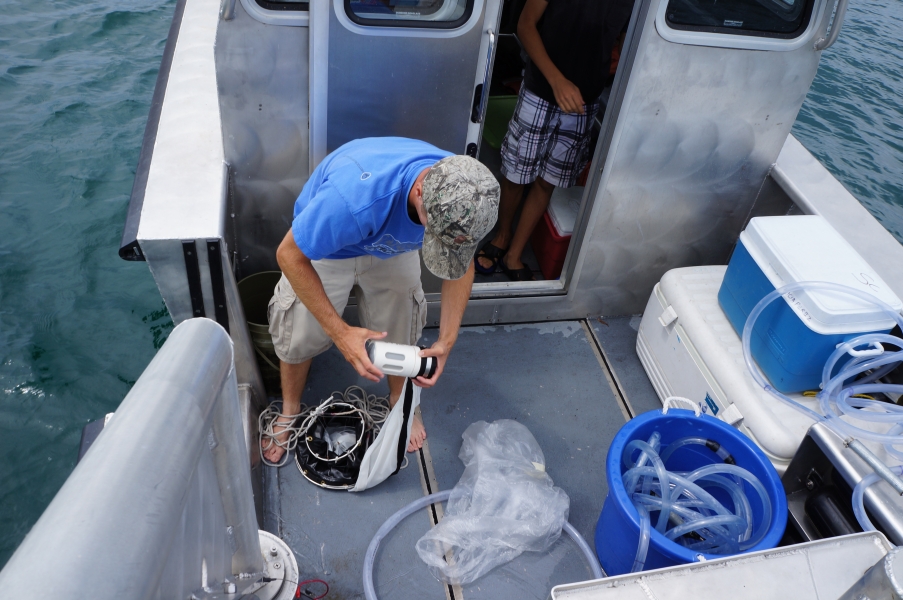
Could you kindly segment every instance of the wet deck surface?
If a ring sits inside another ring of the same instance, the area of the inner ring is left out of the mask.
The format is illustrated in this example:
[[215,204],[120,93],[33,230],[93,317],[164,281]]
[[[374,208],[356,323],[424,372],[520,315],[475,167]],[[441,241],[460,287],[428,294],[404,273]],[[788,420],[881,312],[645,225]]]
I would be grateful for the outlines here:
[[[454,487],[464,468],[458,457],[463,430],[478,420],[515,419],[528,427],[545,453],[548,475],[571,497],[570,521],[592,545],[594,529],[607,490],[603,465],[609,442],[630,414],[654,409],[659,402],[643,372],[634,348],[637,333],[628,318],[525,325],[463,328],[440,384],[435,389],[423,391],[421,408],[428,435],[428,453],[411,455],[409,466],[374,489],[358,494],[323,490],[305,481],[293,463],[267,475],[267,528],[282,537],[296,553],[302,578],[319,578],[330,582],[330,598],[364,598],[361,584],[364,553],[374,533],[391,514],[427,492]],[[527,553],[457,592],[466,599],[547,598],[552,585],[590,578],[590,573],[574,544],[564,536],[547,554]],[[430,575],[413,546],[431,525],[426,510],[410,516],[383,543],[378,554],[375,578],[379,598],[406,599],[447,598],[447,588]],[[309,404],[327,397],[332,391],[363,383],[334,349],[315,360],[304,401]],[[364,388],[384,395],[384,385],[366,383]],[[422,343],[432,343],[439,331],[427,330]]]

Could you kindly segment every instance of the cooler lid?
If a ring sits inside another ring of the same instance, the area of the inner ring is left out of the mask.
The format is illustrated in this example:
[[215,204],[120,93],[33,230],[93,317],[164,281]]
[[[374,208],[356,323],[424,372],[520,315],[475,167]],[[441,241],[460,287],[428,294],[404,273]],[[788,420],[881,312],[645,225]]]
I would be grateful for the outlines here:
[[[753,218],[740,236],[741,241],[772,284],[777,288],[789,283],[804,281],[821,281],[835,283],[864,291],[883,301],[899,312],[903,304],[871,267],[823,217],[815,215],[761,217]],[[825,291],[794,293],[796,302],[785,296],[787,303],[809,328],[821,334],[840,334],[891,329],[896,323],[877,307],[854,297]]]
[[562,188],[556,187],[551,197],[548,209],[548,213],[557,232],[561,236],[567,236],[572,235],[583,194],[585,188],[581,186],[573,186],[569,188]]

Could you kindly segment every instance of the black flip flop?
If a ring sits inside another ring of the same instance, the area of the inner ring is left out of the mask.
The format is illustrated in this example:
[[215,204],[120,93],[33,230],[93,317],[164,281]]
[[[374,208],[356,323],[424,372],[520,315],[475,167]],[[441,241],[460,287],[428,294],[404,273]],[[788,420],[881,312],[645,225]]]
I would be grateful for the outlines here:
[[511,281],[533,281],[534,279],[532,271],[530,268],[525,266],[517,269],[509,269],[502,260],[498,260],[498,266]]
[[[501,257],[505,255],[506,250],[497,247],[488,241],[477,253],[474,259],[474,265],[477,272],[484,275],[492,275],[497,270]],[[481,257],[488,259],[492,261],[492,267],[483,267],[477,259]]]

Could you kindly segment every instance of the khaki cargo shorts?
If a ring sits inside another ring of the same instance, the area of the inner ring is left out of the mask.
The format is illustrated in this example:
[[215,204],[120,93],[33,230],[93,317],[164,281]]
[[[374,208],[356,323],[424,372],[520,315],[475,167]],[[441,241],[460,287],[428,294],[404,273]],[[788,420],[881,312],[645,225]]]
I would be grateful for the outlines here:
[[[388,331],[386,341],[402,344],[415,344],[420,338],[427,316],[426,302],[420,279],[421,274],[419,252],[412,251],[387,259],[366,256],[346,259],[324,259],[311,262],[320,278],[328,298],[339,315],[343,313],[353,288],[357,299],[359,319],[363,327],[376,331]],[[291,364],[301,363],[329,349],[333,343],[312,314],[295,294],[284,274],[276,287],[268,308],[269,331],[272,337],[276,353],[281,361]]]

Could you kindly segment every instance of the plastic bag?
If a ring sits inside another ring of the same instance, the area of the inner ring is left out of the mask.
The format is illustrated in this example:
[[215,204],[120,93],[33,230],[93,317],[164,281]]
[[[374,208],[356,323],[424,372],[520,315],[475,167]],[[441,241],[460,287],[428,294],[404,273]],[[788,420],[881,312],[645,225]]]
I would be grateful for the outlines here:
[[463,443],[459,456],[467,468],[450,496],[444,518],[415,544],[418,554],[437,578],[447,583],[462,585],[472,582],[494,568],[511,560],[525,551],[545,551],[557,540],[568,517],[569,499],[564,491],[554,486],[552,479],[545,472],[544,456],[534,437],[525,426],[513,420],[501,420],[491,423],[480,421],[469,426],[463,434]]

